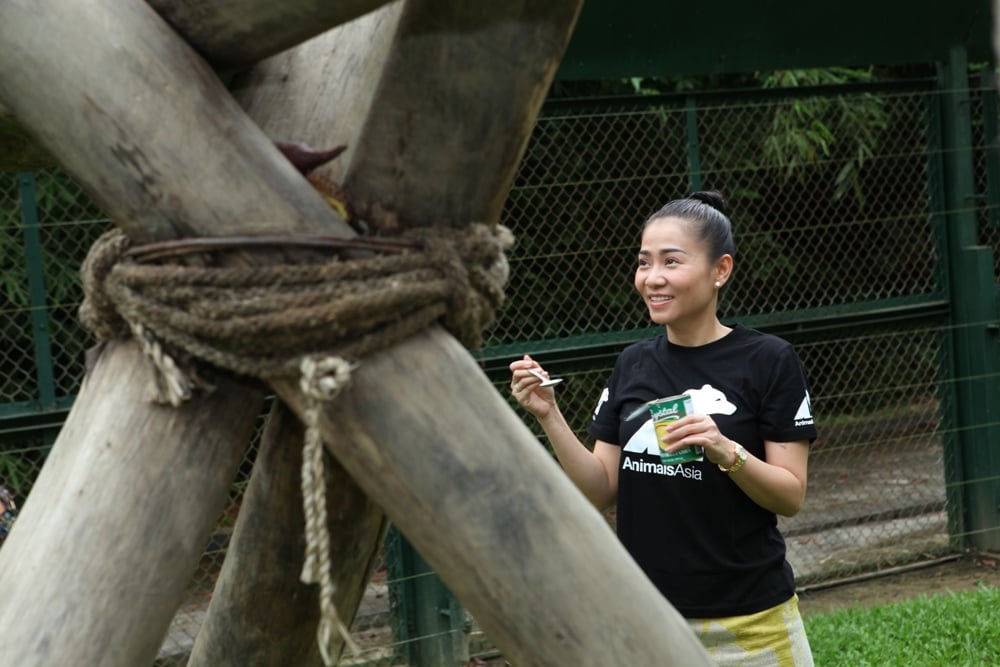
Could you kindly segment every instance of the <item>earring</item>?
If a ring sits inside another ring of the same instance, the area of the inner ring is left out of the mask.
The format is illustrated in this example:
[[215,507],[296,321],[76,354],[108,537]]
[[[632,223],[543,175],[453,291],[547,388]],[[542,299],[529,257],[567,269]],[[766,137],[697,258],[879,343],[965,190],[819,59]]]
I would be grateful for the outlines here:
[[722,286],[721,282],[717,280],[718,281],[715,281],[714,285],[717,289],[722,287],[720,286]]

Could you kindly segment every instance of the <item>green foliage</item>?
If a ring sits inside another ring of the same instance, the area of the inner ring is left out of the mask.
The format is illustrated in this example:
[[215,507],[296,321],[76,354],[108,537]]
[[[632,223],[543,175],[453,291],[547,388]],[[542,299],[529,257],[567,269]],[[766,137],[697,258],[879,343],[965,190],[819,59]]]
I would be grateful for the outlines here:
[[44,459],[47,449],[42,441],[38,438],[21,441],[0,443],[0,484],[6,487],[16,498],[20,505],[28,494]]
[[[883,98],[867,93],[849,96],[816,96],[787,100],[774,108],[768,133],[763,142],[761,155],[763,166],[775,166],[785,181],[801,177],[804,167],[817,165],[822,161],[833,161],[841,165],[834,177],[835,189],[833,195],[834,200],[850,195],[860,204],[864,200],[861,173],[864,164],[875,155],[883,132],[888,126],[889,118]],[[791,88],[873,82],[874,78],[871,70],[839,68],[787,70],[770,73],[760,78],[763,89]]]
[[0,309],[14,308],[25,308],[29,302],[26,264],[24,256],[23,238],[20,227],[20,204],[17,181],[12,175],[1,175],[0,180]]
[[[82,298],[79,268],[92,242],[107,226],[107,221],[98,208],[72,179],[62,171],[47,171],[34,174],[34,218],[27,216],[31,231],[37,234],[40,244],[41,273],[44,283],[44,307],[52,343],[52,352],[57,390],[62,395],[71,395],[79,383],[82,348],[91,339],[81,329],[75,312]],[[0,179],[0,323],[0,345],[8,352],[0,361],[0,402],[18,402],[38,398],[34,353],[35,345],[32,315],[37,304],[32,303],[28,280],[31,267],[27,245],[21,180],[17,174],[1,174]]]
[[[42,237],[42,262],[47,298],[50,303],[63,303],[78,298],[80,252],[89,248],[93,231],[85,222],[101,216],[94,206],[70,178],[61,172],[43,173],[35,181],[34,195],[40,233]],[[15,308],[29,307],[28,267],[25,251],[22,202],[16,174],[2,174],[0,178],[0,266],[4,267],[0,281],[0,312]]]
[[1000,589],[982,587],[977,590],[923,597],[894,604],[869,608],[852,608],[806,618],[805,623],[816,664],[828,666],[870,667],[953,667],[1000,664]]

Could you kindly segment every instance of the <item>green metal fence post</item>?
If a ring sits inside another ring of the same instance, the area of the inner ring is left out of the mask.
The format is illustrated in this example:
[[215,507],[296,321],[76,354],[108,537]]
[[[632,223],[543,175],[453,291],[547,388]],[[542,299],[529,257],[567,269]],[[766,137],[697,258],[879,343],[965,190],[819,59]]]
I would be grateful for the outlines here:
[[967,62],[964,49],[956,46],[950,53],[948,64],[940,68],[939,83],[942,98],[944,191],[950,293],[952,305],[953,355],[955,370],[955,428],[964,512],[964,544],[975,548],[992,550],[1000,547],[1000,456],[993,451],[994,444],[1000,447],[1000,440],[990,440],[996,433],[997,390],[996,337],[991,331],[997,320],[991,248],[978,246],[978,230]]
[[467,613],[423,558],[401,533],[393,525],[386,539],[387,564],[390,577],[391,595],[394,601],[396,641],[407,642],[405,653],[410,667],[456,667],[469,661],[469,640],[470,626]]
[[980,71],[980,93],[982,97],[982,112],[984,159],[986,178],[986,189],[985,198],[987,205],[987,218],[991,227],[1000,228],[1000,128],[997,95],[997,77],[992,67],[986,67]]
[[690,190],[693,192],[702,190],[703,183],[700,159],[700,148],[697,118],[697,104],[695,98],[691,97],[686,99],[685,109],[688,167]]
[[957,338],[964,349],[969,375],[963,374],[968,393],[958,407],[960,416],[964,412],[970,439],[963,459],[967,516],[968,544],[974,548],[991,551],[1000,548],[1000,444],[1000,320],[997,307],[992,248],[988,246],[971,246],[962,249],[961,255],[970,289],[979,290],[970,292],[968,300],[970,323]]
[[[948,533],[952,546],[958,550],[965,545],[965,499],[962,486],[962,451],[958,437],[956,409],[958,401],[955,383],[958,375],[954,352],[956,348],[952,326],[940,328],[938,347],[939,351],[937,387],[941,416],[940,433],[944,452],[943,461],[947,513]],[[925,96],[927,143],[927,164],[931,230],[939,259],[935,266],[936,289],[948,301],[949,319],[951,315],[952,282],[950,265],[952,258],[948,251],[948,225],[944,178],[945,142],[943,136],[943,105],[940,94]],[[940,76],[937,83],[940,89]]]
[[29,298],[34,348],[36,375],[38,386],[40,408],[45,409],[52,409],[56,407],[56,394],[52,355],[40,232],[36,203],[34,173],[20,173],[18,177],[25,251],[29,286]]

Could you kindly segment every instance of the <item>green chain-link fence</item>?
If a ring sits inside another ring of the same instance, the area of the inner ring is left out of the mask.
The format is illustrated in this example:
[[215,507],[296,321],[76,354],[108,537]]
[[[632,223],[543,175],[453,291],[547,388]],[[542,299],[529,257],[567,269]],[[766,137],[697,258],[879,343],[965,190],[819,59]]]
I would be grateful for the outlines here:
[[[969,379],[952,373],[957,327],[952,316],[945,229],[955,208],[943,197],[943,164],[957,148],[941,139],[940,110],[948,94],[935,78],[866,86],[548,101],[537,124],[501,220],[516,233],[507,305],[476,356],[501,393],[507,394],[507,363],[527,352],[568,380],[557,388],[564,413],[582,438],[617,352],[627,343],[654,334],[631,284],[640,223],[668,200],[699,188],[720,189],[728,198],[737,238],[737,269],[721,303],[723,318],[772,331],[795,343],[809,374],[820,437],[810,457],[809,496],[801,514],[781,522],[800,584],[806,585],[959,553],[971,536],[963,506],[963,488],[993,484],[999,467],[970,474],[957,444],[966,430],[996,428],[993,422],[955,423],[956,387]],[[0,480],[24,500],[82,377],[85,350],[91,342],[75,318],[80,295],[76,272],[92,240],[111,225],[73,182],[57,170],[0,178],[2,283],[0,293]],[[996,153],[996,94],[988,87],[971,89],[972,159],[980,242],[1000,257],[1000,166]],[[366,652],[350,663],[403,665],[407,652],[390,620],[404,586],[390,562],[377,568],[354,628]],[[196,634],[254,456],[252,445],[214,540],[191,584],[190,604],[179,614],[163,654],[181,656]]]

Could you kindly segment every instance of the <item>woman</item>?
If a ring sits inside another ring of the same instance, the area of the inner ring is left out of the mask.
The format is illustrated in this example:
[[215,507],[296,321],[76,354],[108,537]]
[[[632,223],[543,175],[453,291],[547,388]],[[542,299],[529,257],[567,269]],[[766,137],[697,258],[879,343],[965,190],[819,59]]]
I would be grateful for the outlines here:
[[[654,322],[665,326],[665,334],[628,346],[618,358],[588,431],[596,443],[591,451],[576,437],[561,414],[551,387],[545,387],[529,370],[548,375],[529,355],[510,364],[513,395],[540,423],[567,475],[600,510],[616,503],[619,538],[658,589],[687,620],[714,659],[721,665],[813,665],[798,609],[792,570],[785,557],[785,544],[777,528],[777,515],[793,516],[805,499],[809,443],[816,438],[805,375],[799,358],[787,341],[737,325],[725,326],[717,317],[718,292],[732,276],[735,248],[722,197],[717,192],[697,192],[686,198],[672,201],[648,219],[643,228],[634,283]],[[691,396],[693,413],[671,423],[661,437],[654,430],[647,403],[680,394]],[[664,464],[661,455],[701,447],[701,460]]]

